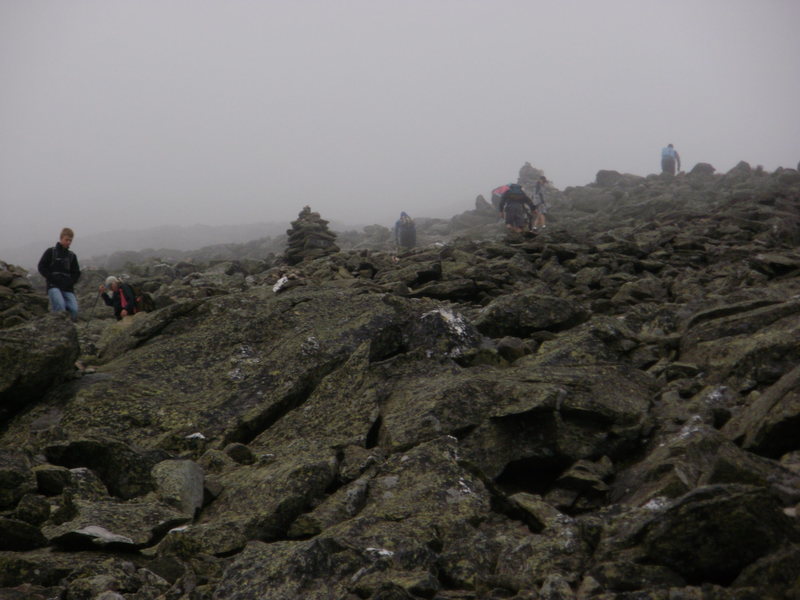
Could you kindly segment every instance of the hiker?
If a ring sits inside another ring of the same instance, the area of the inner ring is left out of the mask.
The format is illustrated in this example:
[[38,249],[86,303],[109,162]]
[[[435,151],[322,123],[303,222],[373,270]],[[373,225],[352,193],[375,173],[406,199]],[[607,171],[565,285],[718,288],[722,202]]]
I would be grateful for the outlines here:
[[394,231],[396,244],[398,248],[411,249],[416,245],[416,228],[413,219],[405,212],[401,212],[400,218],[396,221]]
[[662,174],[667,173],[674,176],[676,173],[676,165],[678,173],[680,170],[680,157],[677,151],[674,149],[673,144],[669,143],[666,147],[662,148],[661,160]]
[[74,290],[74,286],[80,278],[81,272],[76,255],[69,249],[74,237],[73,230],[65,227],[61,231],[59,241],[51,248],[45,250],[38,264],[38,271],[45,279],[47,283],[47,290],[52,312],[68,311],[73,321],[77,321],[78,309],[78,303]]
[[101,284],[99,287],[99,293],[106,305],[113,307],[115,316],[117,320],[121,320],[127,316],[132,316],[136,311],[136,301],[134,292],[130,285],[120,281],[116,276],[108,276],[105,281],[105,285]]
[[497,187],[491,191],[491,202],[495,209],[499,210],[500,201],[504,193],[509,189],[509,185],[503,185]]
[[499,208],[500,215],[504,218],[507,227],[511,232],[522,233],[528,228],[528,212],[525,207],[532,213],[535,209],[532,201],[525,193],[520,184],[509,184],[509,188],[501,197]]
[[545,176],[540,176],[536,182],[535,186],[533,202],[534,204],[534,215],[535,217],[533,225],[534,230],[542,229],[546,228],[546,216],[548,209],[544,196],[544,188],[548,181]]

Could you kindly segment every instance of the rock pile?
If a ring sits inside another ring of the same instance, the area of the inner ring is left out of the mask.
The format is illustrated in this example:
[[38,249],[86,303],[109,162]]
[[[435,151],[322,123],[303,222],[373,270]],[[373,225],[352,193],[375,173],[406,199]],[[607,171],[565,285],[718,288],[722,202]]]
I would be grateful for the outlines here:
[[27,276],[27,271],[23,268],[0,261],[0,330],[15,326],[34,318],[42,315],[47,311],[48,305],[47,298],[40,293],[35,292],[31,283]]
[[476,208],[448,221],[417,220],[428,242],[397,262],[387,250],[360,248],[297,261],[288,271],[284,259],[153,267],[154,295],[172,299],[157,310],[137,316],[127,326],[91,321],[81,342],[98,350],[81,358],[97,371],[69,381],[58,375],[78,351],[72,322],[50,314],[2,332],[0,354],[32,339],[28,372],[0,372],[3,407],[0,441],[0,586],[7,597],[370,600],[657,600],[682,597],[703,600],[785,599],[800,597],[800,401],[800,175],[791,168],[768,173],[740,165],[725,175],[704,167],[675,177],[640,177],[603,170],[592,185],[565,190],[553,204],[547,234],[509,237],[495,217]]
[[338,252],[339,248],[335,243],[336,235],[328,230],[328,222],[320,217],[319,213],[311,211],[310,206],[305,206],[299,214],[297,219],[291,223],[291,229],[287,231],[288,240],[285,255],[288,264],[292,265]]

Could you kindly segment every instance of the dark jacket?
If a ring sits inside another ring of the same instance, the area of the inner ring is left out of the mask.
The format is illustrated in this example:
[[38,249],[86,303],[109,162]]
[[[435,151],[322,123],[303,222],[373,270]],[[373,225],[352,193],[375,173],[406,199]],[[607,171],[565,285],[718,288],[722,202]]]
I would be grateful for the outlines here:
[[[136,311],[136,305],[134,291],[127,283],[120,283],[117,289],[109,296],[108,292],[101,294],[101,296],[106,305],[113,307],[115,316],[119,321],[122,317],[121,313],[123,309],[128,311],[128,315],[133,315]],[[123,293],[126,303],[123,308],[122,297]]]
[[45,279],[47,283],[47,289],[57,288],[64,292],[74,292],[74,286],[80,278],[81,272],[76,255],[71,251],[57,242],[54,247],[46,249],[38,264],[38,271]]
[[400,246],[406,248],[413,248],[416,244],[416,230],[414,221],[406,215],[405,218],[402,218],[396,221],[394,230],[396,243]]
[[503,213],[507,205],[515,204],[521,207],[527,206],[532,211],[535,209],[532,201],[524,192],[520,187],[512,186],[510,189],[503,193],[499,206],[499,211]]

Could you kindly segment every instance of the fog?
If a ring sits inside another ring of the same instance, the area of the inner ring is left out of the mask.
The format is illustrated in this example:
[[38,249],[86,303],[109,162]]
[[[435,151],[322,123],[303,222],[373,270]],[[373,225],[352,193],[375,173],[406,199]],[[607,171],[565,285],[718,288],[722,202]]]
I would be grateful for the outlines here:
[[476,196],[515,179],[525,161],[544,171],[558,189],[590,183],[600,168],[645,175],[659,170],[660,148],[671,141],[680,153],[684,169],[705,161],[725,172],[742,159],[765,168],[796,167],[800,156],[800,1],[694,1],[373,0],[1,0],[0,5],[0,249],[41,240],[43,250],[65,225],[77,231],[73,249],[81,256],[81,235],[173,224],[227,225],[292,220],[306,203],[334,222],[391,225],[402,209],[415,216],[450,216],[472,207]]

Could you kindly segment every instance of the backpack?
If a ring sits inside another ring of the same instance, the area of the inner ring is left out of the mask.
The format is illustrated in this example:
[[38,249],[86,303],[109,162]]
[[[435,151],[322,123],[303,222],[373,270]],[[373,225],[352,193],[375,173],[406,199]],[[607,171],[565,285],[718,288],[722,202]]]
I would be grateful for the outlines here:
[[671,148],[667,146],[667,147],[662,148],[662,158],[674,158],[675,152],[674,148]]
[[150,312],[156,309],[155,303],[151,295],[143,290],[140,284],[128,283],[132,290],[134,295],[136,306],[136,312]]

